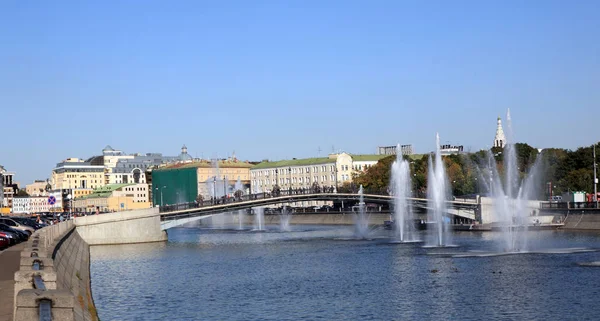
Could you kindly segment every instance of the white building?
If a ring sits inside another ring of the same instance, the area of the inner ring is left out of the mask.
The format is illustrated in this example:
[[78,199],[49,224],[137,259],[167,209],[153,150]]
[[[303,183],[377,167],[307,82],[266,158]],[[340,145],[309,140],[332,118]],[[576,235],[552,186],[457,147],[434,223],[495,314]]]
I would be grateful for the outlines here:
[[506,144],[506,139],[505,135],[503,131],[501,119],[499,116],[497,119],[497,127],[496,134],[494,140],[493,147],[498,147],[503,148]]
[[271,162],[263,162],[250,169],[251,182],[252,192],[259,191],[270,192],[276,184],[282,189],[309,189],[316,185],[321,188],[332,187],[338,187],[345,183],[352,181],[352,175],[363,171],[376,164],[379,160],[389,155],[352,155],[345,153],[339,154],[332,154],[327,157],[319,158],[296,159]]
[[47,201],[49,197],[36,196],[38,197],[17,197],[13,198],[12,209],[12,214],[31,214],[45,212],[49,212],[50,208]]
[[12,213],[15,214],[30,214],[30,198],[28,197],[14,197],[12,203]]

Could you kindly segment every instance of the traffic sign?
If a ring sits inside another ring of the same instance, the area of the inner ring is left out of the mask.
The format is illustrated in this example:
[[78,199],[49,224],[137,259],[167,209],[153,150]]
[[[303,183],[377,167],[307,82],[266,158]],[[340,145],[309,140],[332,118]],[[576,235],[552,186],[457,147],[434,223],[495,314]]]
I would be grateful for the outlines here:
[[53,196],[49,196],[48,200],[48,204],[50,205],[54,205],[56,202],[56,198]]

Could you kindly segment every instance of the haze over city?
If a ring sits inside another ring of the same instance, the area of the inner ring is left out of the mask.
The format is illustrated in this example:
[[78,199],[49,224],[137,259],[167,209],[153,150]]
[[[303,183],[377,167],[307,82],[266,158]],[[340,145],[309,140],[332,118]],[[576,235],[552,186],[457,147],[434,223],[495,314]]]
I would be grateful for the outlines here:
[[443,143],[462,145],[473,151],[491,147],[498,116],[505,117],[506,108],[511,108],[516,139],[538,148],[552,147],[571,148],[593,144],[600,132],[592,117],[600,100],[600,43],[599,3],[594,1],[499,2],[472,1],[415,3],[394,1],[371,3],[357,1],[303,2],[203,2],[85,3],[70,1],[32,5],[19,1],[8,1],[0,3],[0,37],[4,40],[0,56],[0,104],[5,125],[11,124],[5,137],[0,163],[16,173],[23,184],[48,177],[55,164],[68,157],[86,158],[97,154],[107,144],[128,152],[157,152],[176,156],[184,143],[193,157],[226,157],[234,151],[239,158],[253,160],[310,157],[341,150],[353,153],[374,153],[377,145],[412,144],[418,153],[433,151],[435,132],[439,132]]

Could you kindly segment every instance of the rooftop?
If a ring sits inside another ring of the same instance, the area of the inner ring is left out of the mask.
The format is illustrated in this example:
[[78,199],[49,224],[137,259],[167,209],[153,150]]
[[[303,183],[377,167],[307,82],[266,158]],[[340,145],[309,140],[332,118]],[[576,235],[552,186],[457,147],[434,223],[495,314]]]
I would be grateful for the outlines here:
[[109,197],[113,192],[127,186],[137,185],[135,184],[109,184],[111,185],[106,185],[98,188],[96,189],[90,194],[79,197],[76,197],[76,199],[96,198]]
[[[201,161],[190,162],[184,163],[180,163],[170,164],[155,170],[157,171],[166,170],[171,170],[191,168],[209,168],[213,167],[212,162],[203,160]],[[232,160],[234,161],[222,161],[222,160],[218,162],[219,168],[250,168],[254,166],[247,162],[238,161]]]
[[364,154],[362,155],[351,155],[353,161],[379,161],[379,160],[389,156],[391,155],[384,155],[368,154]]
[[265,161],[255,165],[252,169],[276,168],[277,167],[299,166],[314,165],[332,163],[336,163],[336,158],[322,157],[320,158],[314,158],[296,159],[288,160],[272,161],[274,162],[269,161]]

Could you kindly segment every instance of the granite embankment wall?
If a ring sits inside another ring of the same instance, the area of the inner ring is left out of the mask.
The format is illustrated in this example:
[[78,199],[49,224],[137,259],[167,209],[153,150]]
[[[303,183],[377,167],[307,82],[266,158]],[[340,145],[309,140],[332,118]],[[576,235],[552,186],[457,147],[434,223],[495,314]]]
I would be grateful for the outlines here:
[[[98,320],[92,297],[90,279],[90,255],[89,246],[76,231],[71,220],[36,231],[32,236],[21,254],[21,263],[20,270],[15,273],[15,321],[40,320],[40,305],[45,301],[50,301],[50,312],[53,320],[64,321],[75,320],[79,321]],[[43,285],[35,281],[36,277],[43,280]]]
[[561,229],[585,230],[600,230],[600,214],[568,214],[565,219],[564,225]]

